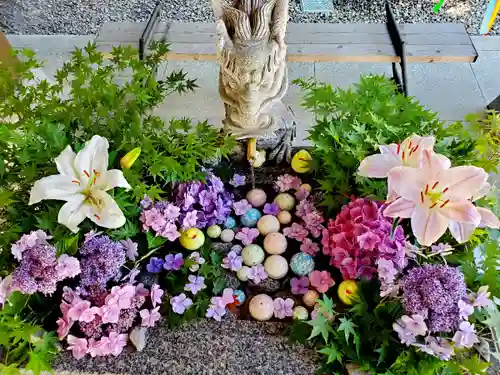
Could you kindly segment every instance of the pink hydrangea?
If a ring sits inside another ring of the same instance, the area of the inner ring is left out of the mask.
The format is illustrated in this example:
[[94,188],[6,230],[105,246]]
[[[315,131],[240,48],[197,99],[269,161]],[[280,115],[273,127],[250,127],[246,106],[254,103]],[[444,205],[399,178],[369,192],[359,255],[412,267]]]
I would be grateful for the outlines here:
[[254,242],[254,241],[259,235],[259,230],[255,228],[252,228],[244,227],[236,234],[235,238],[241,241],[245,246],[249,245]]
[[283,229],[283,234],[287,237],[292,238],[300,242],[302,242],[305,240],[309,233],[303,226],[297,223],[292,223],[291,227],[287,227]]
[[305,253],[309,254],[313,256],[320,250],[319,245],[308,238],[305,238],[303,242],[300,247],[300,250]]
[[279,192],[285,192],[289,190],[296,189],[298,189],[302,183],[300,178],[289,174],[285,174],[278,177],[276,182],[275,184]]
[[88,344],[87,339],[83,338],[79,338],[72,335],[68,335],[67,341],[69,345],[67,349],[72,351],[72,354],[75,359],[79,359],[84,358],[86,354],[88,349]]
[[309,276],[310,284],[320,293],[326,293],[330,287],[332,287],[335,283],[330,274],[328,271],[322,271],[314,270]]
[[377,272],[377,260],[383,258],[392,261],[399,272],[406,266],[405,243],[403,228],[399,225],[395,230],[393,239],[391,239],[392,221],[382,215],[380,203],[366,199],[358,199],[345,205],[335,219],[329,220],[328,229],[323,230],[322,244],[324,254],[331,256],[330,264],[341,270],[344,280],[361,278],[372,279]]

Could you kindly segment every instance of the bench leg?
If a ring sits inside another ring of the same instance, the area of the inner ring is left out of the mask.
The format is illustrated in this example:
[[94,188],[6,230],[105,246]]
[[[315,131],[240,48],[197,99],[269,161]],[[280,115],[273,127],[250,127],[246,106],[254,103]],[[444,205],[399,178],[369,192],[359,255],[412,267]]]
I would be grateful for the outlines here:
[[394,18],[392,10],[388,1],[386,1],[386,10],[387,20],[386,24],[388,32],[396,54],[400,59],[400,63],[401,74],[399,74],[396,63],[392,63],[393,79],[398,86],[400,92],[406,96],[408,95],[407,78],[406,46],[404,41],[401,36],[398,26]]

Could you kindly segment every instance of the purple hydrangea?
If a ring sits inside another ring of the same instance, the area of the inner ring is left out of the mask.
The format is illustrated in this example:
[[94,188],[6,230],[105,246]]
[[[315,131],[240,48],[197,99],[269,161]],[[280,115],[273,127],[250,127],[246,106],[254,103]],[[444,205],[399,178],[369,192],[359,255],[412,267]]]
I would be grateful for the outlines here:
[[427,264],[423,266],[411,269],[403,279],[403,284],[404,306],[407,313],[412,314],[418,314],[424,317],[431,332],[450,332],[456,330],[461,322],[460,311],[458,304],[466,295],[466,287],[463,275],[458,268],[451,267],[444,265]]
[[201,276],[189,275],[188,278],[189,283],[185,284],[184,290],[189,291],[194,295],[195,295],[202,290],[206,288],[205,282],[205,278]]
[[235,237],[236,239],[241,241],[245,246],[249,245],[254,242],[254,241],[259,235],[260,234],[258,229],[254,228],[243,227],[236,235]]
[[393,239],[391,238],[392,226],[392,221],[382,216],[381,209],[383,208],[381,204],[367,199],[358,199],[342,207],[335,220],[329,220],[328,229],[323,230],[322,246],[323,245],[323,254],[331,256],[330,264],[341,270],[344,280],[360,278],[372,279],[377,272],[376,266],[378,259],[383,258],[393,262],[395,269],[401,272],[406,265],[407,261],[405,251],[405,238],[402,226],[396,226]]
[[87,240],[79,250],[81,267],[81,273],[80,286],[86,288],[93,286],[105,286],[108,281],[116,277],[119,273],[121,267],[126,263],[126,251],[120,243],[112,240],[106,235],[97,235]]
[[38,230],[27,235],[23,235],[20,240],[12,246],[18,253],[17,259],[20,259],[20,265],[12,272],[12,281],[10,287],[11,290],[18,290],[25,294],[32,294],[38,292],[49,295],[56,291],[56,284],[66,278],[73,278],[81,272],[80,264],[78,260],[65,254],[61,255],[58,260],[56,257],[56,248],[46,241],[51,238],[45,232]]
[[170,271],[171,270],[176,271],[181,269],[184,264],[183,254],[182,253],[181,253],[174,254],[170,254],[166,255],[164,265],[163,263],[163,268],[166,270]]
[[304,276],[299,278],[295,278],[295,277],[290,280],[292,294],[297,294],[299,295],[306,294],[308,290],[310,282],[309,283],[309,278],[306,276]]
[[[212,173],[208,173],[205,182],[197,181],[178,185],[174,191],[175,201],[175,205],[180,208],[180,220],[181,224],[190,212],[196,211],[196,222],[194,226],[198,228],[203,228],[217,224],[223,224],[226,220],[230,213],[233,202],[233,194],[226,190],[222,181]],[[194,218],[190,217],[191,223],[194,223]]]
[[230,178],[229,184],[230,184],[235,187],[244,186],[246,183],[246,179],[245,175],[240,175],[235,173],[231,179]]
[[239,255],[235,252],[231,250],[223,260],[223,264],[220,266],[223,268],[228,269],[235,272],[239,271],[242,268],[243,264],[243,257]]
[[273,301],[274,309],[274,316],[279,319],[286,319],[284,318],[289,317],[293,316],[293,310],[294,300],[288,297],[285,301],[283,298],[278,297]]
[[277,216],[280,212],[280,208],[278,204],[273,202],[274,203],[266,203],[263,210],[264,214],[269,215]]
[[146,266],[147,271],[151,273],[159,273],[161,272],[163,268],[164,262],[161,258],[156,257],[152,257],[149,262]]
[[246,199],[242,199],[242,200],[233,203],[233,207],[236,215],[239,216],[245,215],[251,208],[252,210],[252,206]]

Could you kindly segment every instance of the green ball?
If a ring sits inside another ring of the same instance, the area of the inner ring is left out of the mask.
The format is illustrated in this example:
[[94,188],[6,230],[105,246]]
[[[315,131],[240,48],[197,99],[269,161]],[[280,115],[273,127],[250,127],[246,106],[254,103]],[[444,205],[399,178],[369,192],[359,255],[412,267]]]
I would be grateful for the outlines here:
[[242,251],[243,261],[245,265],[250,266],[254,266],[260,264],[264,261],[265,255],[264,251],[260,246],[253,244],[246,246]]
[[211,238],[218,238],[221,234],[222,230],[220,226],[216,225],[213,225],[207,228],[207,235]]

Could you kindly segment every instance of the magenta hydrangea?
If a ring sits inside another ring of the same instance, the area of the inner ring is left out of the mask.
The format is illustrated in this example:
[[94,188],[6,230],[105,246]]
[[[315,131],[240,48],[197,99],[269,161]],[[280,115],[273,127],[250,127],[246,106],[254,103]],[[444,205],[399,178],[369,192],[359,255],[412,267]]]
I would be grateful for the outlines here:
[[431,332],[451,332],[456,330],[462,320],[460,312],[459,303],[462,299],[466,297],[466,286],[463,275],[458,268],[444,265],[428,264],[421,267],[417,267],[410,270],[403,278],[403,296],[404,308],[408,314],[417,314],[424,317]]
[[324,254],[331,256],[330,264],[334,266],[340,270],[344,279],[354,279],[361,278],[372,279],[377,272],[377,260],[381,258],[392,261],[399,272],[406,266],[407,261],[404,250],[405,242],[404,232],[401,226],[396,227],[393,238],[391,238],[392,222],[381,214],[381,203],[365,199],[358,199],[342,207],[335,220],[329,220],[328,229],[323,230],[322,244]]

